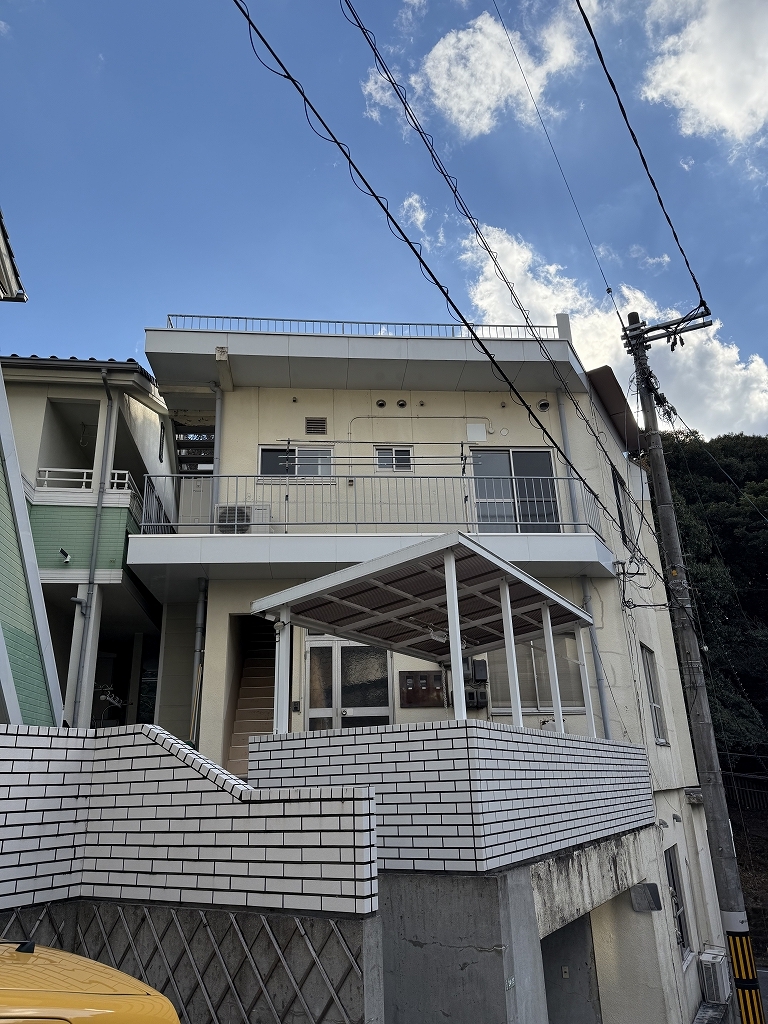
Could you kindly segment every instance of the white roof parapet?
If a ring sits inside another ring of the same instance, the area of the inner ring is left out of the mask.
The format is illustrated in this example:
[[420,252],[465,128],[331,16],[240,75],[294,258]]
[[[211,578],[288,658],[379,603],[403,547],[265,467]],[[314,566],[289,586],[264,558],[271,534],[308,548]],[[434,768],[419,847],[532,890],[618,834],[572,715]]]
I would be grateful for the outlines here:
[[[145,351],[161,390],[209,389],[212,380],[224,385],[220,372],[225,366],[233,387],[429,391],[508,391],[507,386],[495,376],[491,364],[467,336],[424,336],[414,324],[413,334],[337,334],[305,331],[297,323],[294,330],[222,330],[198,328],[147,328]],[[586,374],[569,338],[561,337],[559,327],[540,328],[549,359],[526,328],[500,325],[477,328],[481,336],[492,339],[495,357],[521,391],[551,391],[563,386],[548,359],[553,360],[572,392],[586,393],[589,389]],[[205,322],[221,318],[179,318]],[[227,361],[215,356],[226,349]],[[292,322],[280,322],[278,326],[290,326]]]
[[431,661],[448,661],[450,657],[445,579],[443,569],[443,552],[453,550],[455,557],[461,634],[467,655],[504,647],[504,635],[499,587],[502,580],[508,579],[515,636],[520,639],[537,635],[542,631],[542,605],[549,605],[553,628],[592,622],[586,612],[464,534],[452,532],[251,602],[251,613],[277,619],[282,608],[290,608],[291,623],[373,646],[381,647]]

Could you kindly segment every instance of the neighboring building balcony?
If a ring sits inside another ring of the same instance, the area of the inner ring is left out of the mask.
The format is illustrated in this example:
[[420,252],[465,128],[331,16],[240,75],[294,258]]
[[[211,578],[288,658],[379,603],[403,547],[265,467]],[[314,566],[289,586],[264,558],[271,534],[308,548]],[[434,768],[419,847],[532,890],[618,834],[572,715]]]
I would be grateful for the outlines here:
[[[27,488],[33,492],[27,495],[33,504],[75,504],[92,505],[96,503],[98,491],[98,483],[94,486],[93,469],[50,467],[38,467],[34,488]],[[103,504],[114,507],[128,507],[137,524],[141,522],[143,504],[141,493],[130,472],[126,470],[111,470]]]

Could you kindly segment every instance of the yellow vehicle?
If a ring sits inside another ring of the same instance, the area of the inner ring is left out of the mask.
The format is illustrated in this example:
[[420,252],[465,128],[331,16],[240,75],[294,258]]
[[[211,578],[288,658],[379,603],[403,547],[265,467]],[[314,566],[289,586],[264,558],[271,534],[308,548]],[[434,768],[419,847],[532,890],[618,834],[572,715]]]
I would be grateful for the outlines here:
[[179,1024],[179,1018],[171,1003],[166,997],[125,973],[80,956],[28,942],[0,942],[0,1024],[83,1024],[87,1021],[98,1024],[159,1024]]

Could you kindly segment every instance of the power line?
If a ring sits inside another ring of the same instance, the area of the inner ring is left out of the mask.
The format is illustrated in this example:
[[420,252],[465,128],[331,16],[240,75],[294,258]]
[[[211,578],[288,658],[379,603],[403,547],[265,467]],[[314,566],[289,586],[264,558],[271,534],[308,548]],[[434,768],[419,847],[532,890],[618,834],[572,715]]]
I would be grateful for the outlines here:
[[[374,199],[384,215],[388,226],[395,237],[404,242],[416,259],[424,277],[440,291],[452,316],[465,327],[476,349],[484,354],[491,364],[495,376],[506,384],[510,392],[526,410],[529,421],[533,422],[556,451],[563,462],[583,485],[609,520],[620,531],[620,523],[565,453],[558,442],[539,418],[476,332],[473,324],[468,320],[423,256],[421,244],[413,242],[391,212],[387,200],[373,189],[352,157],[349,147],[338,138],[309,98],[300,82],[293,76],[251,18],[246,0],[232,0],[248,24],[250,45],[256,57],[265,69],[289,82],[301,96],[308,125],[318,137],[335,145],[346,160],[352,181],[360,191]],[[277,70],[265,62],[259,54],[254,41],[255,35],[277,66]],[[526,322],[549,361],[554,362],[525,312]],[[600,448],[610,457],[599,439]],[[322,130],[315,128],[313,117]]]
[[592,40],[597,56],[616,99],[624,121],[640,157],[644,169],[654,191],[660,207],[668,224],[680,253],[696,289],[699,300],[699,309],[706,309],[708,314],[708,308],[703,296],[701,288],[683,248],[670,216],[663,201],[661,194],[652,174],[640,143],[632,126],[616,85],[608,69],[600,47],[588,17],[582,5],[581,0],[575,0],[587,30]]
[[563,180],[565,186],[606,288],[606,292],[611,298],[615,310],[623,329],[625,326],[614,297],[613,290],[607,279],[600,260],[573,193],[536,100],[521,62],[496,0],[491,0],[510,47],[522,77],[541,126]]
[[[393,89],[403,109],[407,122],[418,135],[428,150],[433,165],[450,189],[458,212],[469,222],[480,246],[493,264],[496,275],[508,289],[511,298],[538,344],[542,354],[550,364],[562,388],[608,463],[615,469],[611,456],[599,435],[595,430],[573,394],[568,384],[532,321],[500,262],[459,189],[457,178],[449,172],[436,149],[433,136],[424,129],[417,115],[408,101],[406,89],[398,81],[378,47],[375,36],[364,23],[350,0],[339,0],[344,18],[359,29],[371,50],[378,73]],[[644,519],[644,512],[630,493],[630,499]],[[616,309],[620,322],[624,326],[618,309]],[[608,290],[616,307],[610,286]],[[348,10],[351,17],[346,14],[344,7]],[[650,532],[655,533],[649,523]]]

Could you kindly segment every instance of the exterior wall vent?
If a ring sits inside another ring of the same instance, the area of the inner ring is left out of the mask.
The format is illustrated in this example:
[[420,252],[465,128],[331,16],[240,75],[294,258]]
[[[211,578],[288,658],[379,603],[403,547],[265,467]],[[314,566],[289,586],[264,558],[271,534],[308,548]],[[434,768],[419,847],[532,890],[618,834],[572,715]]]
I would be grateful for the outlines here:
[[327,435],[327,417],[305,417],[305,435]]

